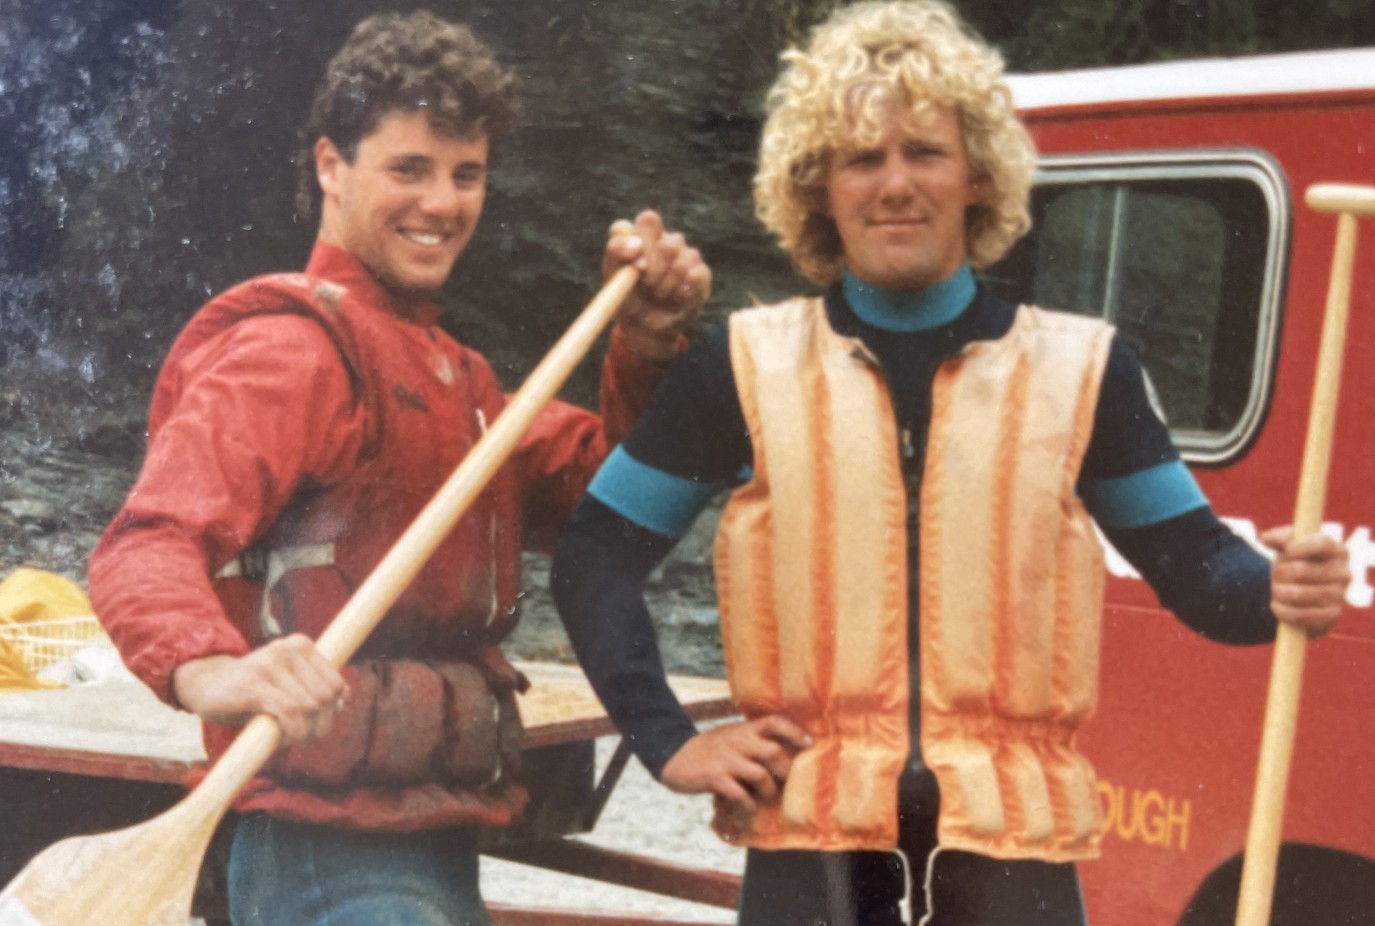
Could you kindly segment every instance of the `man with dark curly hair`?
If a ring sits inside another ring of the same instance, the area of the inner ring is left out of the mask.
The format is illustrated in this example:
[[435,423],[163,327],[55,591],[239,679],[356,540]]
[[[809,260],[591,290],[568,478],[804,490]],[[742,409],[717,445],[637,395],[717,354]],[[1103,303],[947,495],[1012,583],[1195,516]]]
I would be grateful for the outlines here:
[[482,211],[491,149],[507,136],[517,119],[512,78],[467,28],[417,12],[363,21],[330,64],[314,103],[301,160],[303,206],[319,209],[319,235],[305,272],[261,276],[210,300],[179,335],[161,372],[151,405],[147,459],[135,486],[92,556],[89,582],[96,607],[130,667],[163,698],[203,718],[209,757],[217,758],[246,719],[263,712],[278,720],[286,745],[242,794],[229,874],[231,915],[236,924],[486,924],[478,883],[475,830],[512,823],[528,799],[515,773],[521,744],[514,695],[526,682],[497,649],[516,621],[521,547],[548,547],[599,462],[635,417],[710,291],[710,272],[699,255],[650,212],[612,226],[603,273],[634,262],[643,273],[617,321],[603,371],[602,416],[554,403],[346,668],[337,672],[312,642],[501,411],[506,400],[485,358],[442,331],[434,295],[471,239]]
[[[1183,621],[1212,638],[1236,644],[1269,640],[1279,618],[1318,636],[1336,622],[1349,576],[1344,549],[1331,539],[1265,535],[1280,554],[1272,566],[1218,521],[1152,409],[1138,360],[1103,321],[999,300],[972,273],[997,261],[1025,230],[1035,151],[1013,108],[1000,57],[938,0],[847,4],[816,30],[807,49],[791,51],[770,95],[755,184],[756,211],[800,271],[826,294],[743,310],[700,339],[667,376],[647,412],[598,474],[556,553],[553,588],[575,649],[609,712],[648,769],[673,790],[714,794],[720,835],[748,849],[739,920],[748,926],[889,926],[903,921],[946,926],[1083,926],[1075,862],[1095,856],[1102,831],[1094,771],[1075,746],[1075,732],[1095,706],[1104,570],[1096,523]],[[726,666],[743,721],[698,732],[667,689],[643,595],[643,581],[716,492],[730,492],[716,539],[716,572]]]

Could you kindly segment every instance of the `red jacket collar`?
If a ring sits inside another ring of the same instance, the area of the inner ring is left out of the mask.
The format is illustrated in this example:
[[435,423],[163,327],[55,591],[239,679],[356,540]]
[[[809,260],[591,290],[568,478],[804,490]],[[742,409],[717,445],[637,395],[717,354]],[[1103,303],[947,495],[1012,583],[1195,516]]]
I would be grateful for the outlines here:
[[342,248],[317,239],[312,250],[306,269],[307,275],[332,281],[343,285],[352,293],[368,303],[405,320],[427,326],[435,324],[443,309],[430,298],[396,292],[383,285],[356,256]]

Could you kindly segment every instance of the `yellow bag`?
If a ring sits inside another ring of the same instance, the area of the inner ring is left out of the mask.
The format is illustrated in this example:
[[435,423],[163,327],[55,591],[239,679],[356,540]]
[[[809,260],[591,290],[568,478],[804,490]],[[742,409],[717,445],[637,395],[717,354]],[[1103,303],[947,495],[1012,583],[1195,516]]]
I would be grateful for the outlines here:
[[19,690],[30,690],[53,687],[54,685],[40,680],[28,667],[15,651],[0,636],[0,692]]
[[29,568],[18,568],[0,583],[0,690],[29,690],[62,686],[38,678],[37,673],[50,664],[69,655],[82,645],[105,638],[104,632],[94,617],[91,603],[79,586],[60,575]]
[[93,608],[88,598],[78,585],[59,575],[35,569],[22,567],[16,569],[0,583],[0,624],[16,624],[92,615]]

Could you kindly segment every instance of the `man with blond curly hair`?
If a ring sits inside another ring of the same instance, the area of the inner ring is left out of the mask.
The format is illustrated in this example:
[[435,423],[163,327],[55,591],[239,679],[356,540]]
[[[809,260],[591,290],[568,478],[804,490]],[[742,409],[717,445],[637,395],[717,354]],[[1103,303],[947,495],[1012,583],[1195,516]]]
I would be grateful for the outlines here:
[[528,684],[498,649],[519,617],[521,548],[548,548],[600,461],[645,402],[710,288],[710,272],[697,253],[650,211],[612,230],[601,269],[636,263],[642,276],[618,318],[603,371],[602,415],[553,402],[348,665],[338,672],[313,643],[506,405],[501,386],[484,356],[442,330],[436,295],[474,234],[484,205],[491,149],[502,143],[517,121],[513,77],[467,27],[421,12],[373,16],[359,24],[329,66],[315,98],[300,160],[304,211],[319,218],[317,239],[305,271],[262,275],[215,297],[187,324],[162,368],[150,411],[148,455],[136,485],[91,557],[90,582],[94,605],[131,668],[162,698],[204,720],[207,752],[217,759],[246,719],[264,713],[278,721],[285,745],[241,795],[228,875],[230,914],[235,925],[482,926],[489,921],[478,887],[477,835],[517,820],[529,799],[518,770],[522,744],[514,694]]
[[[1085,918],[1074,863],[1097,855],[1101,827],[1094,770],[1075,747],[1075,730],[1094,708],[1104,571],[1095,522],[1185,623],[1214,639],[1241,644],[1271,639],[1278,618],[1320,635],[1337,620],[1348,575],[1344,550],[1332,540],[1268,535],[1280,553],[1274,567],[1218,522],[1151,408],[1138,360],[1103,321],[1002,301],[974,280],[1025,232],[1035,151],[1016,117],[999,56],[937,1],[846,6],[816,31],[806,51],[791,51],[771,94],[754,193],[759,217],[822,295],[738,312],[676,362],[641,421],[598,473],[556,553],[554,590],[577,653],[609,711],[645,765],[670,789],[715,795],[717,832],[748,850],[739,919],[747,926],[924,922],[945,926],[1080,926]],[[729,490],[714,554],[726,665],[743,720],[698,733],[667,689],[642,591],[644,579],[714,494]]]

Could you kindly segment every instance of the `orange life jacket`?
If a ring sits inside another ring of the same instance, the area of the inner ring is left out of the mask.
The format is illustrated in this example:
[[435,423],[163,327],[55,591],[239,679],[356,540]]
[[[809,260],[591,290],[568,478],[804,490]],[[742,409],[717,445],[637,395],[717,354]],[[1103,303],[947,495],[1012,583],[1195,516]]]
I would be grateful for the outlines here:
[[[940,786],[939,844],[993,856],[1067,860],[1096,855],[1099,811],[1093,770],[1073,746],[1075,731],[1094,709],[1104,570],[1092,522],[1074,492],[1113,332],[1100,321],[1023,306],[1004,338],[972,344],[937,370],[920,502],[921,749]],[[781,712],[807,729],[815,743],[796,757],[781,798],[750,816],[718,814],[718,832],[747,846],[776,849],[892,849],[897,843],[897,782],[909,752],[907,507],[894,414],[881,369],[861,343],[831,330],[821,299],[806,299],[734,314],[729,325],[732,365],[755,456],[753,478],[732,494],[719,528],[716,561],[725,654],[733,695],[747,717]]]

